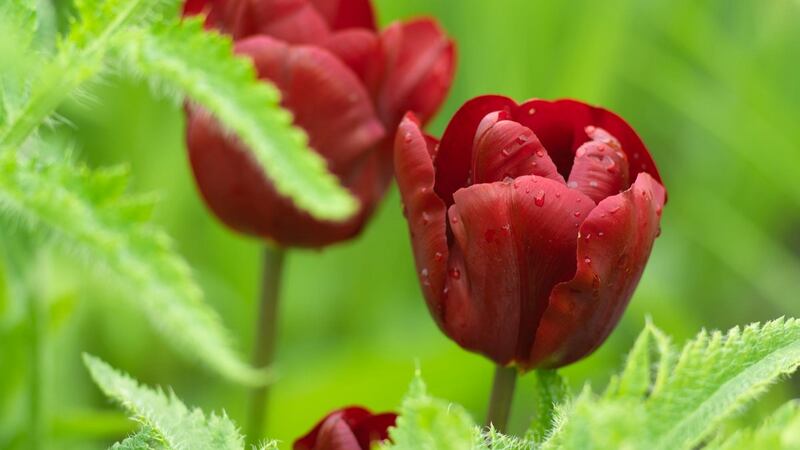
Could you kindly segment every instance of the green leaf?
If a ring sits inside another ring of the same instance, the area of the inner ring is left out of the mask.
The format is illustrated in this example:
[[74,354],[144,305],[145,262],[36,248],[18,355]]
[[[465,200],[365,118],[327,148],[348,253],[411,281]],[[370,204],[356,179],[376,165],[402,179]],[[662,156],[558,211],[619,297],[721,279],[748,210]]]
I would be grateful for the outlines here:
[[178,6],[183,2],[179,0],[75,0],[79,20],[73,20],[71,24],[71,30],[63,44],[72,45],[90,52],[97,51],[104,51],[110,48],[113,40],[119,32],[131,27],[145,27],[157,21],[172,20],[177,19]]
[[408,450],[462,450],[472,448],[479,434],[477,427],[463,407],[430,397],[426,391],[426,387],[418,373],[410,386],[400,409],[396,427],[389,430],[392,442],[383,444],[381,449]]
[[31,82],[30,92],[18,106],[5,112],[5,123],[0,122],[0,151],[16,150],[24,143],[67,97],[71,95],[85,82],[103,69],[104,57],[113,47],[120,32],[135,27],[142,27],[166,18],[177,20],[177,10],[180,0],[76,0],[79,20],[72,19],[69,33],[59,42],[57,54],[45,63],[33,65],[37,70],[29,71],[27,79]]
[[232,380],[249,384],[262,384],[269,381],[267,371],[254,369],[241,360],[232,347],[230,339],[217,314],[205,303],[203,294],[193,277],[188,265],[177,253],[169,237],[148,220],[153,204],[152,197],[125,195],[128,178],[127,170],[119,168],[94,171],[65,162],[55,162],[17,156],[14,152],[0,155],[0,218],[12,229],[16,226],[36,236],[46,238],[59,247],[71,252],[103,274],[111,275],[120,288],[147,316],[169,344],[185,355],[199,360],[218,373]]
[[[243,450],[244,442],[235,425],[224,415],[211,414],[207,417],[200,409],[188,409],[173,393],[166,394],[160,390],[154,390],[140,385],[133,379],[116,371],[104,362],[92,356],[84,354],[84,362],[96,383],[106,395],[117,402],[138,422],[144,427],[144,431],[133,436],[119,444],[121,449],[131,449],[135,448],[177,450],[187,449],[198,450]],[[144,443],[148,447],[136,447],[132,445],[136,443]]]
[[0,69],[0,130],[7,120],[25,99],[30,88],[29,84],[31,76],[40,58],[37,52],[33,51],[32,46],[38,25],[36,11],[29,0],[5,0],[0,3],[0,37],[0,59],[3,63]]
[[109,450],[163,450],[166,448],[159,442],[160,436],[155,431],[145,428],[128,437],[122,441],[114,444]]
[[122,39],[121,56],[126,68],[159,85],[160,90],[183,93],[211,113],[244,142],[279,192],[293,199],[296,205],[319,219],[344,220],[357,210],[357,202],[339,183],[337,178],[328,172],[324,159],[308,148],[308,138],[302,130],[292,125],[291,114],[279,106],[280,93],[274,86],[258,78],[249,60],[234,56],[230,39],[204,30],[200,19],[190,19],[183,22],[154,27],[151,31],[132,32]]
[[[780,319],[763,325],[753,324],[742,330],[734,328],[726,334],[702,332],[693,340],[686,344],[676,362],[669,342],[655,327],[649,324],[637,342],[622,374],[601,397],[587,390],[567,408],[565,421],[546,443],[546,448],[582,448],[589,444],[601,448],[692,449],[704,441],[721,423],[763,392],[769,384],[796,370],[800,363],[800,321]],[[659,362],[655,370],[650,371],[650,349],[653,343]]]
[[775,412],[758,428],[738,431],[726,439],[718,439],[707,446],[707,450],[748,450],[759,449],[782,450],[795,450],[800,448],[800,403],[793,401],[786,404]]

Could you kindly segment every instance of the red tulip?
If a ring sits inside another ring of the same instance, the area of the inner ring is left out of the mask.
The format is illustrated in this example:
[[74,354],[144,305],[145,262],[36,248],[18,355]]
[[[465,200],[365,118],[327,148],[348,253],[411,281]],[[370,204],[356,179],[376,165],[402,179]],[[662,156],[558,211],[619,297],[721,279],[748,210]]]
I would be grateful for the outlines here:
[[187,108],[187,139],[191,164],[199,188],[208,205],[225,224],[241,232],[274,240],[285,246],[319,247],[354,237],[363,227],[386,190],[392,174],[391,135],[406,111],[413,111],[424,123],[435,113],[450,87],[454,66],[454,46],[434,21],[429,19],[393,24],[381,32],[377,31],[369,0],[188,0],[183,8],[186,15],[206,13],[206,25],[232,35],[237,42],[234,50],[252,58],[260,78],[274,82],[283,94],[282,104],[294,114],[295,123],[308,133],[311,147],[326,159],[329,168],[361,203],[356,216],[343,223],[320,221],[295,207],[290,200],[278,194],[246,152],[242,143],[222,130],[212,117],[193,107]]
[[348,407],[331,413],[322,420],[307,434],[294,443],[293,450],[370,450],[371,444],[388,439],[388,429],[394,426],[397,416],[393,413],[374,414],[362,407]]
[[468,102],[455,114],[440,142],[424,134],[411,113],[400,124],[395,143],[396,174],[407,216],[422,289],[431,312],[441,329],[462,347],[481,353],[502,365],[515,364],[523,370],[560,367],[588,355],[603,342],[619,320],[639,280],[657,235],[666,193],[653,160],[636,132],[615,113],[572,100],[533,100],[520,105],[502,96],[482,96]]

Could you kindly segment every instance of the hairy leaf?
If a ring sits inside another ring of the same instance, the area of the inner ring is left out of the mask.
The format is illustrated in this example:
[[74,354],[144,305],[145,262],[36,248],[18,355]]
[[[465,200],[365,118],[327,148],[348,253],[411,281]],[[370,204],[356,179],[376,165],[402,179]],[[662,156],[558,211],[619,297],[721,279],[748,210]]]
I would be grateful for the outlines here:
[[292,198],[298,206],[320,219],[339,220],[349,217],[356,209],[356,201],[340,186],[336,177],[328,172],[324,160],[308,148],[308,138],[302,130],[292,125],[291,114],[279,106],[280,93],[273,85],[257,79],[252,65],[247,59],[234,56],[229,38],[203,30],[201,19],[191,19],[178,23],[156,27],[152,30],[129,33],[123,40],[121,55],[124,66],[168,91],[183,93],[211,113],[242,140],[280,193]]
[[389,430],[392,443],[385,443],[382,449],[407,450],[460,450],[472,448],[479,432],[470,416],[461,406],[430,397],[426,391],[426,387],[418,373],[410,387],[400,408],[396,427]]
[[759,449],[782,450],[794,450],[800,448],[800,403],[794,401],[786,404],[775,412],[758,428],[738,431],[726,439],[720,439],[713,442],[706,447],[709,450],[746,450]]
[[96,171],[63,162],[49,162],[17,156],[13,153],[0,154],[0,220],[11,226],[16,225],[34,235],[47,237],[55,244],[70,251],[118,281],[122,291],[143,310],[167,341],[185,355],[198,359],[217,372],[233,380],[250,384],[260,384],[268,381],[267,372],[255,370],[241,360],[232,348],[229,336],[216,313],[205,303],[203,294],[197,285],[186,262],[177,254],[169,237],[148,221],[153,205],[152,198],[126,195],[127,171],[118,168]]
[[129,445],[118,448],[137,448],[130,445],[137,442],[143,442],[153,449],[159,448],[154,442],[167,450],[243,450],[244,442],[235,425],[224,415],[211,414],[207,417],[200,409],[188,409],[172,392],[168,393],[141,386],[133,379],[116,371],[104,362],[92,356],[84,354],[84,362],[98,386],[109,397],[117,402],[132,415],[132,418],[143,425],[144,431],[118,445]]
[[[780,319],[763,325],[753,324],[741,330],[735,327],[726,334],[702,332],[693,340],[686,344],[677,360],[673,359],[672,347],[662,333],[649,324],[635,345],[622,375],[612,383],[604,396],[597,396],[587,390],[565,410],[564,422],[546,444],[546,448],[583,448],[591,443],[595,447],[658,449],[692,449],[708,437],[719,424],[764,391],[769,384],[794,371],[800,364],[800,322]],[[657,353],[658,366],[651,370],[651,348]]]
[[164,450],[165,448],[160,442],[160,437],[155,430],[144,428],[120,442],[114,444],[109,450]]
[[62,101],[72,94],[87,80],[102,70],[105,54],[114,47],[116,38],[121,31],[136,27],[145,26],[159,19],[172,17],[176,21],[179,0],[77,0],[78,18],[72,20],[69,33],[59,43],[57,53],[44,63],[35,65],[38,70],[28,73],[28,79],[31,83],[30,93],[14,108],[7,108],[5,123],[0,122],[0,150],[16,150],[49,117]]

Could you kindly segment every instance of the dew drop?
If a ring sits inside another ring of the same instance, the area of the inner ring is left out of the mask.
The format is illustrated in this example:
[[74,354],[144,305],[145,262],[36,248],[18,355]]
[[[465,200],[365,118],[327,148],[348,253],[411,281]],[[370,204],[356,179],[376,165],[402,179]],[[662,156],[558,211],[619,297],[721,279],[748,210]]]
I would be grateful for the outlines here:
[[530,115],[534,115],[536,111],[535,108],[531,107],[528,111],[529,116]]
[[404,139],[405,143],[410,143],[412,140],[412,133],[410,132],[406,132],[404,135]]
[[504,183],[508,185],[508,184],[512,184],[514,180],[513,178],[509,176],[505,176],[505,178],[503,180]]
[[541,158],[545,156],[545,154],[544,150],[540,149],[536,151],[536,156]]
[[534,195],[534,201],[535,205],[539,207],[543,207],[545,202],[545,194],[544,190],[538,190]]
[[529,138],[527,135],[521,134],[523,135],[518,136],[517,141],[521,144],[527,142],[528,142]]
[[595,181],[590,181],[590,184],[589,182],[590,187],[597,187],[598,185],[599,184]]
[[575,189],[578,187],[578,183],[575,181],[569,181],[567,184],[568,187],[574,189]]
[[441,252],[435,252],[434,257],[435,261],[440,262],[443,260],[444,256]]
[[460,279],[461,275],[461,273],[459,269],[457,268],[450,268],[448,272],[451,278],[455,279],[456,280]]
[[581,216],[581,212],[580,211],[576,211],[572,214],[576,217],[580,217]]
[[602,231],[600,231],[596,234],[598,234],[598,237],[602,237],[604,236],[604,232]]
[[593,263],[592,262],[591,258],[589,257],[585,257],[584,259],[584,263],[589,264]]
[[507,148],[505,148],[501,150],[501,154],[506,157],[508,157],[511,153],[509,149]]
[[458,216],[453,215],[455,216],[451,217],[451,223],[456,224],[459,222]]
[[555,195],[556,198],[560,198],[561,197],[561,193],[560,192],[556,192]]
[[421,220],[422,225],[428,225],[430,222],[430,217],[428,213],[422,211]]

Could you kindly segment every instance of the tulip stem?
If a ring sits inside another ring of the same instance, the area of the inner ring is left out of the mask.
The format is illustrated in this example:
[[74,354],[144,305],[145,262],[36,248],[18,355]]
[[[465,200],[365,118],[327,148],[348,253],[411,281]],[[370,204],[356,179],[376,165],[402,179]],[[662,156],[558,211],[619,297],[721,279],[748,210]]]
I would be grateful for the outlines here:
[[486,422],[487,426],[492,425],[499,431],[504,432],[506,429],[518,372],[515,367],[505,367],[497,364],[495,371]]
[[[279,291],[284,262],[285,252],[284,248],[265,246],[263,254],[263,264],[261,278],[261,287],[258,318],[254,344],[253,363],[255,367],[265,367],[273,363],[276,344]],[[247,434],[248,438],[251,442],[258,442],[263,438],[267,407],[269,390],[268,386],[253,388],[250,397],[250,405]]]

